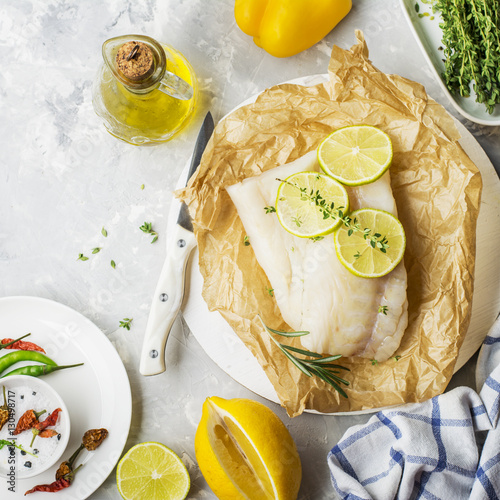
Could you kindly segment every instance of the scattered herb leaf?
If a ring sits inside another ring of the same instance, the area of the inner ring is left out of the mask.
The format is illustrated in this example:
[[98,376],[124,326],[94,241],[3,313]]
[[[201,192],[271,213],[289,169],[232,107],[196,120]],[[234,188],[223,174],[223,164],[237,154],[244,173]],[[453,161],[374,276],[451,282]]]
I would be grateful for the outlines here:
[[152,243],[156,242],[158,238],[158,236],[157,232],[153,230],[151,222],[144,222],[144,224],[139,228],[145,233],[150,234],[154,236],[151,242]]
[[395,357],[394,355],[394,358],[396,362],[400,360],[399,359],[402,357],[400,355],[396,355]]
[[114,269],[116,268],[116,264],[114,260],[111,260],[110,263],[111,267]]
[[101,248],[99,247],[97,247],[92,250],[92,254],[98,254],[96,253],[100,252]]
[[378,309],[378,313],[383,313],[381,314],[387,315],[388,310],[388,306],[384,305],[383,306],[379,306]]
[[250,244],[249,237],[246,235],[245,234],[244,240],[244,244],[245,246],[249,246]]
[[271,297],[274,297],[274,289],[269,287],[266,287],[266,290]]
[[371,362],[372,365],[378,365],[379,362],[375,359],[372,359]]
[[264,208],[265,212],[266,210],[266,214],[273,213],[277,212],[276,211],[276,208],[273,206],[267,206],[265,207]]
[[125,318],[119,322],[119,327],[125,328],[126,330],[130,330],[131,326],[131,322],[133,321],[133,318]]
[[89,259],[89,258],[84,255],[85,254],[80,253],[78,256],[77,260],[86,261]]
[[103,227],[101,231],[101,234],[105,237],[109,236],[108,235],[108,234],[107,230]]

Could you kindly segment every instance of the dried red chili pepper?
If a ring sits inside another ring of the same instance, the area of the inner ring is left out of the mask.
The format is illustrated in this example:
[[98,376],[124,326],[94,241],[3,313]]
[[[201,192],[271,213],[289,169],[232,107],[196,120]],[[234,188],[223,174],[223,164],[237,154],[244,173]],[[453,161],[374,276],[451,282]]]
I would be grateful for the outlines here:
[[69,487],[73,481],[76,472],[82,467],[83,463],[74,470],[73,471],[71,467],[68,462],[63,462],[56,473],[56,481],[50,484],[46,485],[39,485],[26,492],[25,495],[38,491],[43,492],[56,492]]
[[45,420],[41,422],[39,421],[35,424],[32,426],[33,437],[30,445],[32,448],[35,437],[38,435],[48,427],[53,426],[57,423],[58,416],[62,409],[58,408],[52,412]]
[[93,429],[86,431],[83,437],[82,441],[82,445],[89,451],[93,451],[99,447],[100,445],[108,435],[107,429],[102,428],[100,429]]
[[1,341],[0,345],[0,349],[15,349],[29,351],[37,351],[45,353],[44,349],[36,344],[31,342],[20,340],[32,334],[29,333],[17,339],[5,338]]
[[36,412],[32,409],[25,412],[20,418],[13,433],[15,435],[17,435],[24,431],[32,428],[39,421],[39,417],[45,413],[46,413],[46,409],[39,412]]
[[61,408],[57,408],[44,420],[40,422],[41,421],[37,422],[34,426],[34,429],[41,431],[45,429],[49,426],[54,426],[57,422],[58,416],[61,411],[62,411]]
[[38,436],[42,438],[50,438],[58,435],[59,433],[56,431],[52,429],[46,429],[44,430],[39,432]]
[[62,463],[61,464],[56,472],[56,480],[58,480],[66,476],[72,472],[72,465],[70,462],[66,461]]
[[23,495],[27,495],[36,492],[55,492],[60,491],[70,486],[72,481],[63,477],[57,480],[50,484],[38,485],[28,491]]
[[0,408],[0,430],[1,430],[10,417],[10,409],[8,406],[6,397],[5,386],[3,386],[3,391],[4,403]]
[[[26,492],[25,495],[38,491],[49,492],[55,492],[69,487],[73,481],[76,473],[84,464],[80,464],[76,469],[73,470],[73,464],[81,450],[85,448],[90,451],[97,449],[108,435],[108,431],[103,428],[101,429],[92,429],[87,431],[82,438],[82,444],[68,460],[61,463],[61,464],[56,472],[56,481],[48,485],[42,485],[36,486],[32,489]],[[48,418],[49,418],[53,415],[51,414]]]

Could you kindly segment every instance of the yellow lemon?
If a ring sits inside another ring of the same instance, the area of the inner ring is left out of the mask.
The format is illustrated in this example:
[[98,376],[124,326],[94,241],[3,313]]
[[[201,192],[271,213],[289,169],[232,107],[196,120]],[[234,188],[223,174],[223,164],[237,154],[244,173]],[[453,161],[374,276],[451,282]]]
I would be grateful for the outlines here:
[[293,439],[285,426],[275,413],[262,404],[248,399],[225,399],[217,397],[210,397],[204,402],[202,417],[197,430],[195,440],[195,451],[199,466],[207,482],[219,500],[296,500],[299,489],[302,473],[301,462]]

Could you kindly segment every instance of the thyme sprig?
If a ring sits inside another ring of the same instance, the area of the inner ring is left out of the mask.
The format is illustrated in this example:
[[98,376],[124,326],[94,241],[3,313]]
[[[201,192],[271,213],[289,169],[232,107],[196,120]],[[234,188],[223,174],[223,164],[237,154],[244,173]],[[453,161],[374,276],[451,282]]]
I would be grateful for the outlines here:
[[125,318],[119,322],[119,327],[125,328],[125,329],[130,331],[131,327],[131,324],[133,320],[133,318]]
[[34,457],[38,456],[24,449],[22,445],[18,445],[15,441],[11,441],[3,439],[1,439],[0,442],[0,450],[4,448],[5,446],[9,447],[13,447],[18,449]]
[[[348,386],[350,382],[338,376],[339,370],[344,370],[351,371],[346,367],[331,362],[341,358],[341,355],[325,356],[311,351],[280,343],[274,338],[273,334],[291,338],[307,335],[311,332],[305,331],[298,331],[286,332],[273,329],[267,326],[259,316],[263,326],[270,336],[273,341],[288,359],[302,372],[309,377],[316,376],[331,386],[344,397],[348,397],[340,385],[341,384]],[[296,356],[295,353],[303,355],[314,359],[307,359]]]
[[314,190],[312,187],[310,191],[305,187],[301,187],[290,181],[277,178],[276,180],[284,183],[299,190],[301,200],[307,202],[313,202],[322,214],[324,219],[331,218],[335,220],[341,220],[342,224],[348,228],[348,237],[357,232],[362,233],[364,239],[368,241],[371,247],[375,249],[378,248],[381,252],[386,253],[389,246],[387,237],[383,236],[379,233],[372,233],[371,228],[361,228],[361,227],[356,217],[353,218],[344,213],[345,206],[336,207],[333,201],[328,203],[326,199],[321,195],[319,190]]
[[153,230],[152,223],[150,222],[144,222],[144,223],[141,227],[140,225],[140,230],[148,234],[150,234],[154,236],[151,242],[152,243],[156,242],[158,238],[158,234],[157,232]]

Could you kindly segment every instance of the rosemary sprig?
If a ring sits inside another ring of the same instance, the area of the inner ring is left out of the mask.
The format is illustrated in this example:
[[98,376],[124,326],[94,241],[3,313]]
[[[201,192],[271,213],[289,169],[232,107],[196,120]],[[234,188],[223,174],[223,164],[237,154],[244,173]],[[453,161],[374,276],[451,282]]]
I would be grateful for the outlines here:
[[[339,370],[344,370],[351,371],[346,367],[331,362],[341,358],[341,355],[325,356],[311,351],[280,343],[274,338],[273,334],[290,338],[308,335],[308,331],[285,332],[273,329],[267,326],[259,316],[263,326],[270,336],[273,341],[288,359],[303,373],[309,377],[316,376],[331,386],[344,397],[349,397],[339,384],[349,385],[348,381],[338,376]],[[314,359],[306,359],[295,355],[294,353],[303,355]]]
[[[318,208],[322,214],[324,219],[331,218],[335,220],[341,220],[343,225],[348,228],[348,237],[356,232],[360,232],[373,248],[378,248],[381,252],[385,253],[389,247],[387,237],[383,236],[379,233],[372,233],[371,228],[361,228],[357,218],[353,218],[343,212],[345,206],[335,207],[334,202],[328,203],[326,199],[322,197],[319,190],[310,189],[309,193],[306,187],[301,187],[290,181],[277,178],[276,180],[284,183],[299,190],[301,195],[301,200],[307,202],[313,202]],[[292,218],[292,219],[300,228],[300,224]]]

